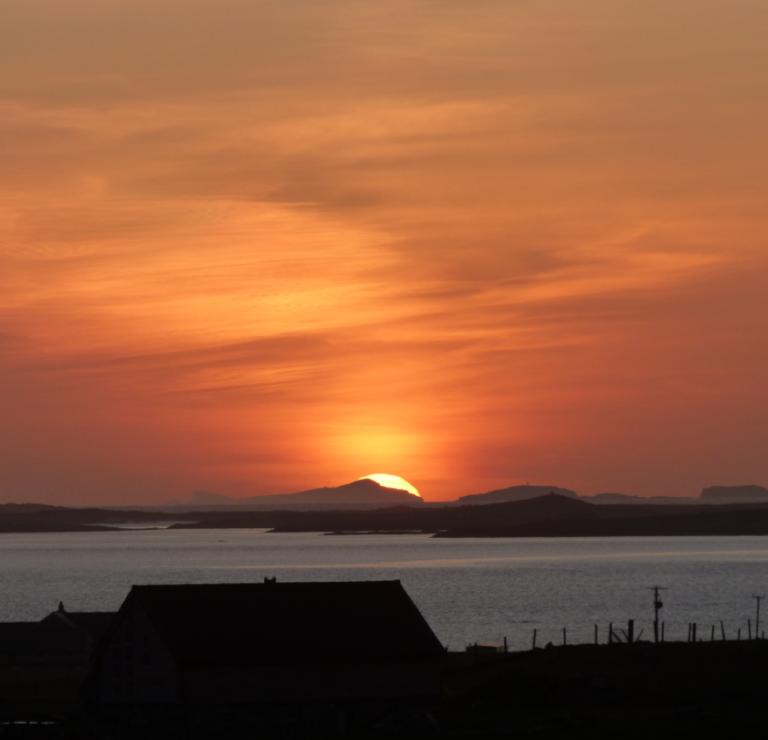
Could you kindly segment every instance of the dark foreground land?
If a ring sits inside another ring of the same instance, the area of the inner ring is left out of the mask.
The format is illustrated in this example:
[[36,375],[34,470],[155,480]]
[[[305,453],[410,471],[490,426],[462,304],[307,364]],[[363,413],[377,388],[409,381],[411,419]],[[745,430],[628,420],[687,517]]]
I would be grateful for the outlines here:
[[[463,740],[500,738],[579,739],[601,740],[653,738],[746,738],[768,730],[768,641],[683,643],[553,647],[520,653],[481,655],[454,653],[445,656],[442,672],[443,700],[431,709],[439,729],[394,711],[372,728],[351,732],[350,737],[441,737]],[[85,719],[78,689],[85,672],[80,668],[42,669],[1,666],[0,677],[0,730],[2,737],[95,738]],[[162,740],[163,731],[138,721],[134,726],[126,726],[120,737]],[[45,718],[54,724],[25,727],[7,725],[9,719]],[[217,734],[203,734],[191,727],[188,738],[215,738]]]
[[191,511],[182,515],[164,512],[96,509],[78,509],[37,505],[0,505],[0,533],[112,531],[126,527],[139,528],[207,529],[256,528],[279,532],[314,532],[332,534],[391,533],[423,533],[441,537],[548,537],[768,535],[768,504],[636,505],[598,505],[553,494],[527,500],[494,504],[437,507],[391,506],[379,509],[306,511],[283,509],[260,511]]
[[559,647],[502,656],[475,663],[471,654],[449,656],[444,683],[446,699],[437,716],[447,738],[520,738],[605,740],[612,739],[745,737],[768,730],[768,642],[716,642],[691,644],[683,643]]
[[439,537],[546,537],[760,535],[768,534],[768,504],[679,506],[671,505],[596,505],[558,495],[551,495],[515,502],[426,509],[402,506],[366,511],[278,511],[270,512],[212,513],[194,522],[172,525],[178,529],[260,527],[278,532],[383,533],[423,532]]

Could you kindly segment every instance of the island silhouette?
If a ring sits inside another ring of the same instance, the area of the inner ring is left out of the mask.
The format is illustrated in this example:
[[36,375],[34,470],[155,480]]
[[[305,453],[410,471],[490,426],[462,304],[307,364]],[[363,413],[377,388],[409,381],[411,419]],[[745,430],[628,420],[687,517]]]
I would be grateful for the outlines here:
[[236,498],[197,490],[192,496],[188,504],[200,506],[244,505],[299,504],[420,504],[424,501],[418,496],[401,489],[386,487],[369,478],[364,478],[340,486],[316,488],[294,493],[256,496],[241,498]]
[[595,498],[579,497],[567,489],[567,496],[553,490],[538,496],[542,487],[520,486],[463,498],[456,502],[427,502],[405,491],[383,487],[368,478],[335,488],[323,488],[273,497],[253,497],[259,504],[250,506],[220,505],[215,494],[198,494],[198,506],[162,507],[71,508],[30,504],[0,504],[0,532],[42,532],[89,531],[132,528],[257,528],[280,532],[317,532],[333,534],[417,532],[442,537],[513,537],[767,535],[768,531],[768,501],[756,496],[747,503],[735,496],[732,504],[727,497],[693,499],[687,506],[656,502],[633,505],[629,503],[598,503]]

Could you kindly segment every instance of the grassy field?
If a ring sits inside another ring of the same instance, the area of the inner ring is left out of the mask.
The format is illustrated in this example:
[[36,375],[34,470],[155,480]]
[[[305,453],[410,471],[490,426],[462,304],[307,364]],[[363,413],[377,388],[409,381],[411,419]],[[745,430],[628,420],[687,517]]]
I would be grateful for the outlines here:
[[[588,645],[566,646],[509,654],[450,653],[445,657],[442,675],[444,698],[435,713],[441,736],[458,740],[513,738],[619,740],[702,738],[714,737],[739,738],[768,730],[768,641],[743,641],[596,646]],[[0,721],[27,719],[51,719],[73,728],[78,727],[82,704],[78,691],[86,672],[82,667],[2,666],[0,670]],[[391,736],[409,737],[407,729]]]
[[0,667],[0,720],[8,720],[76,717],[81,711],[83,705],[78,691],[87,672],[86,667],[55,666],[5,665]]
[[447,699],[437,714],[443,735],[453,738],[583,738],[598,739],[744,737],[754,732],[768,729],[768,642],[747,642],[679,643],[600,646],[569,646],[475,659],[472,654],[453,654],[446,659],[444,688]]

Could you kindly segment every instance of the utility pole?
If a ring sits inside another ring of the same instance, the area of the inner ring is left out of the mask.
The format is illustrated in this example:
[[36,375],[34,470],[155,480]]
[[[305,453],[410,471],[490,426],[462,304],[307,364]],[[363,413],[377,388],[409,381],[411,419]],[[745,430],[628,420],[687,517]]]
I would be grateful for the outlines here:
[[759,630],[760,608],[760,601],[766,597],[763,595],[753,595],[753,597],[756,601],[756,614],[755,635],[755,639],[759,639]]
[[659,611],[663,606],[663,602],[661,601],[659,592],[662,590],[667,590],[663,587],[655,586],[648,589],[654,592],[653,608],[654,606],[654,639],[655,643],[659,643]]

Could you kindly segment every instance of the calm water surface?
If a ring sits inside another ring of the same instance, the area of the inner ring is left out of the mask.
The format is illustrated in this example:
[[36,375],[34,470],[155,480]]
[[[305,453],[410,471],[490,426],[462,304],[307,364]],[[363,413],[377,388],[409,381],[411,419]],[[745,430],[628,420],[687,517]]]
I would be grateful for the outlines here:
[[314,534],[268,534],[250,530],[176,531],[0,535],[0,620],[36,620],[55,609],[61,599],[69,610],[116,610],[132,584],[243,582],[260,581],[266,576],[276,576],[279,581],[400,579],[443,643],[457,650],[472,642],[501,642],[506,635],[512,648],[528,648],[535,627],[541,642],[562,642],[562,628],[567,627],[569,642],[591,642],[596,622],[603,640],[609,622],[623,624],[631,617],[649,635],[652,616],[650,585],[665,585],[663,614],[668,638],[684,639],[688,622],[698,622],[700,636],[722,620],[730,638],[754,616],[754,594],[768,594],[768,537],[515,539],[434,539],[420,535],[392,536],[326,536]]

